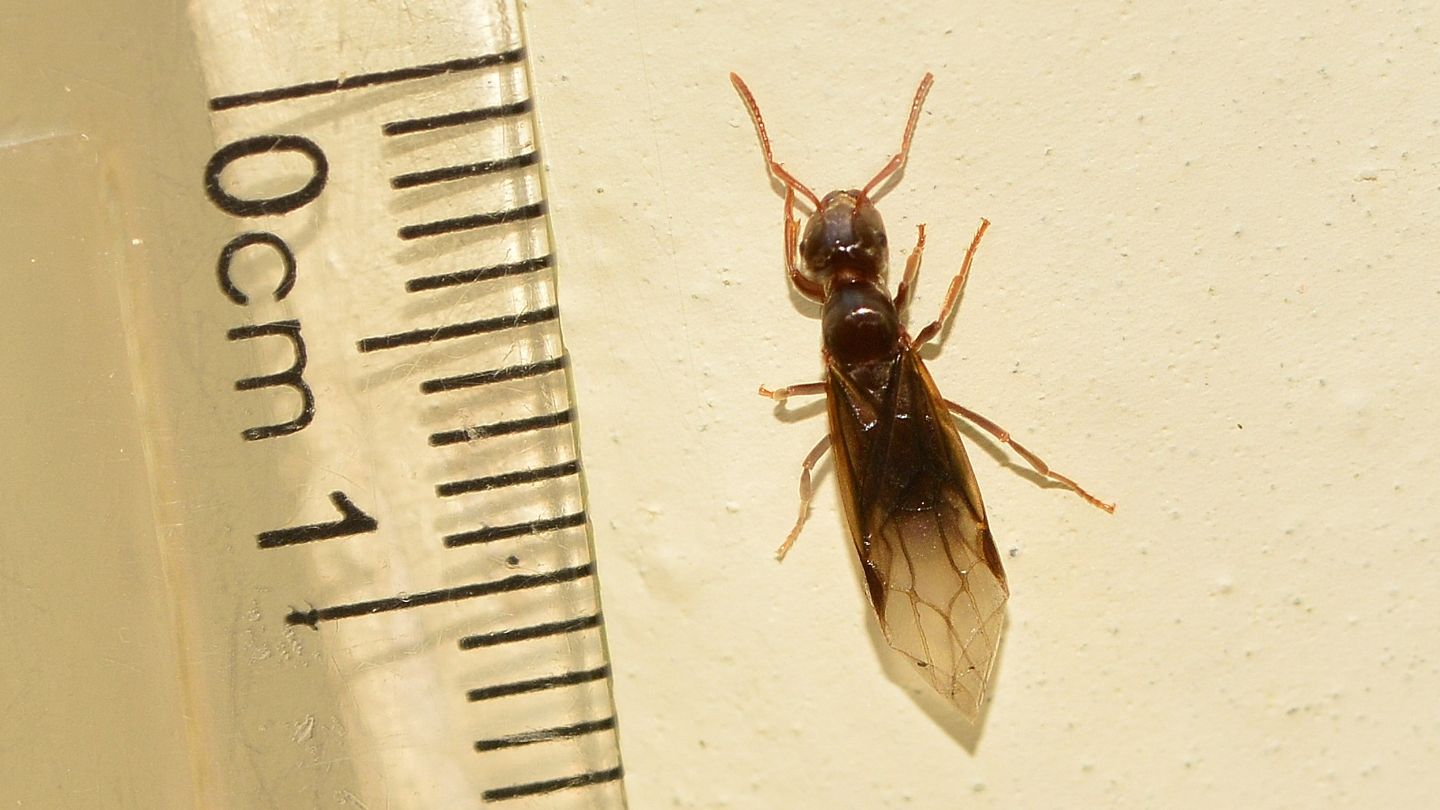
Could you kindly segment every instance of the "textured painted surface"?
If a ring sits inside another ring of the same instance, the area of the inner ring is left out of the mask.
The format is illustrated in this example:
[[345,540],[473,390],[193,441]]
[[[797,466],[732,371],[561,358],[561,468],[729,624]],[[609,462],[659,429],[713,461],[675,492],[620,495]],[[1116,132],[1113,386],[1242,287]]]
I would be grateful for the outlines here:
[[[877,14],[865,4],[533,4],[528,17],[551,178],[567,341],[572,349],[632,799],[637,807],[1217,807],[1419,806],[1440,787],[1433,769],[1440,732],[1440,627],[1437,423],[1440,284],[1433,265],[1440,197],[1436,6],[1381,10],[1307,4],[1054,4],[1030,9],[905,2]],[[981,726],[971,729],[886,652],[866,606],[829,473],[822,472],[812,522],[783,566],[769,556],[793,520],[799,462],[825,425],[819,404],[777,412],[753,390],[817,378],[818,310],[788,291],[781,264],[781,198],[767,181],[752,129],[725,73],[740,71],[763,104],[779,160],[817,191],[864,181],[896,147],[910,92],[925,69],[937,75],[906,174],[881,203],[895,246],[908,246],[919,221],[931,229],[915,312],[933,312],[980,216],[993,220],[958,318],[931,367],[944,393],[997,420],[1036,452],[1120,508],[1111,518],[1062,491],[1034,487],[1019,460],[970,433],[973,458],[1011,581],[1010,624]]]

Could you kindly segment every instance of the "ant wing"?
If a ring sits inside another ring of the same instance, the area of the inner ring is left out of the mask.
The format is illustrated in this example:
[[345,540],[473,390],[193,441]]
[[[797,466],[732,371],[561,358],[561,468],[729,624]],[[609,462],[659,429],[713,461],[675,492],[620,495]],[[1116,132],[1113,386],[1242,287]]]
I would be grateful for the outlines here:
[[926,680],[972,719],[978,714],[1003,627],[1008,585],[987,523],[981,497],[955,425],[930,375],[915,350],[907,347],[894,358],[851,368],[832,360],[827,378],[829,420],[837,474],[853,540],[865,574],[871,601],[889,645],[912,660]]

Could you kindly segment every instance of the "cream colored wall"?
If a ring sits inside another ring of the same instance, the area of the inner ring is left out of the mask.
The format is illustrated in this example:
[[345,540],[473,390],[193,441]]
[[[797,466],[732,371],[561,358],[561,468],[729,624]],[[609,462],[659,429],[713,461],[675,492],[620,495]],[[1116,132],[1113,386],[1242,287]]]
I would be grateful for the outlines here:
[[[1436,791],[1440,547],[1435,227],[1440,185],[1436,7],[1092,3],[1025,8],[937,3],[837,4],[535,3],[526,11],[558,253],[563,322],[571,356],[632,807],[1421,807]],[[126,241],[187,216],[196,162],[214,146],[195,110],[169,120],[129,115],[203,99],[183,3],[140,3],[129,9],[81,1],[1,12],[9,41],[0,56],[5,185],[0,359],[7,378],[96,393],[72,413],[20,395],[0,398],[5,497],[52,508],[4,510],[0,570],[0,704],[7,707],[0,794],[42,806],[188,806],[205,723],[180,714],[183,669],[172,646],[186,606],[167,604],[145,502],[158,490],[143,462],[143,411],[121,373],[97,393],[85,387],[117,359],[90,350],[105,333],[124,339],[122,309],[95,309],[93,322],[61,321],[77,301],[119,307],[86,280],[27,274],[21,257],[104,267],[200,248]],[[1059,490],[1037,488],[1010,455],[970,433],[973,458],[1011,581],[1010,622],[983,722],[971,729],[883,651],[865,604],[827,471],[806,534],[783,566],[769,556],[793,520],[798,462],[824,429],[816,405],[778,412],[753,389],[816,377],[816,310],[789,293],[780,263],[780,199],[766,179],[751,126],[725,75],[742,73],[762,102],[781,161],[820,189],[863,181],[895,147],[910,94],[924,70],[937,75],[907,173],[881,204],[898,245],[923,221],[931,231],[916,311],[932,312],[981,215],[993,220],[956,323],[931,367],[944,392],[1002,423],[1052,463],[1120,506],[1111,518]],[[92,197],[117,204],[87,221],[110,242],[59,245],[23,226],[46,177],[65,175],[54,217]],[[111,553],[114,563],[77,568],[35,537]],[[94,494],[115,483],[115,501],[58,497],[67,481]],[[46,517],[79,502],[66,533]],[[334,780],[347,778],[348,760],[325,759]],[[325,753],[324,727],[300,761]],[[77,466],[40,470],[58,451]],[[71,342],[34,339],[49,324]],[[94,165],[149,166],[108,176]]]
[[[561,257],[561,291],[576,377],[633,805],[640,807],[1421,807],[1435,794],[1440,718],[1439,502],[1440,294],[1434,261],[1440,208],[1438,14],[1434,4],[1062,3],[747,3],[531,4],[528,12]],[[1120,505],[1111,518],[1058,490],[1039,489],[984,439],[971,451],[1011,582],[1010,622],[983,725],[972,731],[879,651],[828,473],[801,543],[782,566],[769,555],[792,521],[799,462],[824,429],[815,406],[792,424],[753,389],[816,378],[817,311],[790,293],[781,267],[780,197],[767,180],[751,125],[725,77],[732,69],[745,77],[762,103],[780,161],[819,190],[862,183],[896,147],[910,94],[924,70],[937,75],[905,177],[881,203],[895,243],[907,246],[917,222],[931,229],[916,311],[932,313],[981,215],[992,220],[957,321],[931,368],[945,393],[997,420],[1053,464]]]

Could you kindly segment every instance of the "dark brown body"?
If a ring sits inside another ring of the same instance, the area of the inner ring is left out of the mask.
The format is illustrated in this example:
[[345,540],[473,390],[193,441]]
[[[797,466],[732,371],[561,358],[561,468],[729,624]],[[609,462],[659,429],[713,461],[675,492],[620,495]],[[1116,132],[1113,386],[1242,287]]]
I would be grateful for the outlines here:
[[902,323],[898,304],[884,287],[888,253],[883,221],[872,203],[858,191],[829,193],[806,224],[799,248],[801,276],[823,294],[822,334],[830,439],[852,539],[865,574],[867,592],[890,645],[913,660],[934,687],[973,715],[978,709],[1001,630],[1008,591],[1001,562],[986,521],[983,502],[953,420]]
[[[887,523],[928,530],[933,521],[937,541],[945,533],[943,523],[955,526],[959,533],[952,540],[973,536],[975,548],[1001,588],[1007,591],[1002,565],[985,518],[983,502],[951,415],[934,407],[938,392],[919,355],[906,349],[894,357],[853,365],[831,358],[827,381],[830,431],[838,462],[847,515],[876,610],[884,618],[888,563],[897,550],[880,548]],[[959,562],[946,543],[937,543],[922,556]],[[968,559],[958,574],[972,566]],[[931,520],[937,514],[946,516],[943,521]]]

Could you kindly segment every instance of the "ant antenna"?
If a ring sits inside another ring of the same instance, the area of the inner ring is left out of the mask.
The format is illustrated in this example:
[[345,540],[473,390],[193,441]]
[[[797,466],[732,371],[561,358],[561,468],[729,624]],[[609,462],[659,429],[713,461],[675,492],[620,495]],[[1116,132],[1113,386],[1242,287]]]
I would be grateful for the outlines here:
[[915,94],[908,122],[904,134],[900,151],[865,185],[860,194],[862,198],[867,197],[870,191],[901,168],[906,161],[922,107],[934,80],[933,74],[927,72],[921,81]]
[[[817,209],[821,206],[817,195],[787,171],[773,158],[770,141],[757,104],[752,93],[740,77],[732,72],[729,77],[746,106],[757,128],[766,162],[771,173],[784,184],[807,197]],[[912,116],[911,130],[914,126],[914,115],[918,113],[918,99],[915,112]],[[908,148],[909,133],[907,132],[906,144]]]

